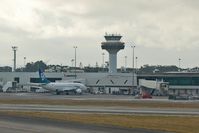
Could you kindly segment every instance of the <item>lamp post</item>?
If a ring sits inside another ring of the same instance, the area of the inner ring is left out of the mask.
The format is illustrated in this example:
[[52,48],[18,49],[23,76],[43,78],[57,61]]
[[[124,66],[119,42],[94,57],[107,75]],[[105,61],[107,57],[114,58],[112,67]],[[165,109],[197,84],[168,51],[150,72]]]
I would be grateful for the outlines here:
[[102,69],[104,72],[104,57],[105,53],[102,53]]
[[26,57],[24,57],[24,69],[26,66]]
[[127,68],[127,56],[125,56],[125,72]]
[[14,73],[16,70],[16,52],[18,48],[17,46],[12,46],[12,49],[14,53],[14,57],[13,62],[14,60],[13,69]]
[[23,71],[25,71],[26,67],[26,57],[24,57],[24,66]]
[[178,70],[180,73],[181,62],[181,58],[178,59],[179,63],[179,67]]
[[134,86],[134,53],[135,45],[133,45],[131,46],[132,50],[132,89]]
[[135,57],[136,61],[135,67],[136,71],[137,74],[137,63],[138,57]]
[[74,65],[74,59],[71,59],[71,67],[75,66]]
[[72,47],[75,49],[75,80],[76,78],[76,52],[77,46]]

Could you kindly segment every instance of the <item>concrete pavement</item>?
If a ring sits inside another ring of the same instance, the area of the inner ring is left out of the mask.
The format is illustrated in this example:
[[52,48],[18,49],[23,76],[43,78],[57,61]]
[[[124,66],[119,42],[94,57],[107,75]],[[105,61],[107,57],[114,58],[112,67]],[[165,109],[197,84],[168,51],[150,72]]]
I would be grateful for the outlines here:
[[122,107],[122,108],[117,106],[115,107],[105,107],[99,106],[101,107],[89,106],[69,106],[51,105],[35,105],[17,104],[0,104],[0,110],[6,110],[25,111],[41,111],[54,112],[73,113],[96,113],[101,114],[99,113],[112,114],[149,114],[172,115],[199,115],[199,109],[182,109],[174,108],[176,109],[162,108],[163,109],[157,108],[134,108]]
[[85,124],[78,123],[72,122],[64,122],[51,120],[47,119],[29,118],[22,117],[8,116],[3,115],[5,116],[0,115],[0,132],[5,133],[167,133],[169,132],[158,131],[142,129],[134,129],[122,128],[113,126],[109,126]]

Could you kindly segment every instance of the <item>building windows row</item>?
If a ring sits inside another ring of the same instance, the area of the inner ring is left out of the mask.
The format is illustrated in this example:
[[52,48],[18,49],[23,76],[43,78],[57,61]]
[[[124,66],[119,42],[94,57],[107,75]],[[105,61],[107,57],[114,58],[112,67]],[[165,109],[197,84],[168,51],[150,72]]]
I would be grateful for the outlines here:
[[[147,78],[142,77],[143,79],[150,80],[163,80],[165,82],[169,82],[169,85],[190,85],[194,86],[195,85],[199,85],[199,77],[145,77]],[[138,77],[138,80],[142,78],[140,77]]]

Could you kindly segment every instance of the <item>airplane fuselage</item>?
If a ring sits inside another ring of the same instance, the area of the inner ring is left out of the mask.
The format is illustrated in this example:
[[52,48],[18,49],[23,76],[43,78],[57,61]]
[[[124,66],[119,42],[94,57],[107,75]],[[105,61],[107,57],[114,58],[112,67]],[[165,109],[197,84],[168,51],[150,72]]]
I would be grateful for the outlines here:
[[77,89],[81,89],[82,91],[86,90],[86,86],[82,85],[84,84],[76,83],[50,83],[42,85],[43,88],[50,91],[56,91],[57,93],[57,91],[61,92],[68,91],[76,91]]
[[65,83],[61,82],[63,83],[59,82],[50,82],[46,77],[44,73],[40,68],[39,70],[39,75],[42,85],[41,83],[41,87],[47,90],[55,92],[58,94],[62,93],[60,92],[66,92],[64,93],[69,94],[69,92],[72,92],[80,94],[83,93],[81,92],[87,89],[86,86],[80,83],[71,83],[69,82]]

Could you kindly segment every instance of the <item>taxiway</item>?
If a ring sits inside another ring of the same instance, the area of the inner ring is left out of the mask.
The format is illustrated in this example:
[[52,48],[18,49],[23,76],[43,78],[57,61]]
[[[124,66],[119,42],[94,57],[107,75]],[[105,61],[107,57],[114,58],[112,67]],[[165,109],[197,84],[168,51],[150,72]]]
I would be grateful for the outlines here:
[[50,133],[96,133],[169,133],[167,132],[159,131],[143,129],[135,129],[123,128],[112,126],[97,125],[91,124],[85,124],[73,122],[64,122],[46,119],[31,118],[20,117],[0,115],[0,131],[4,133]]

